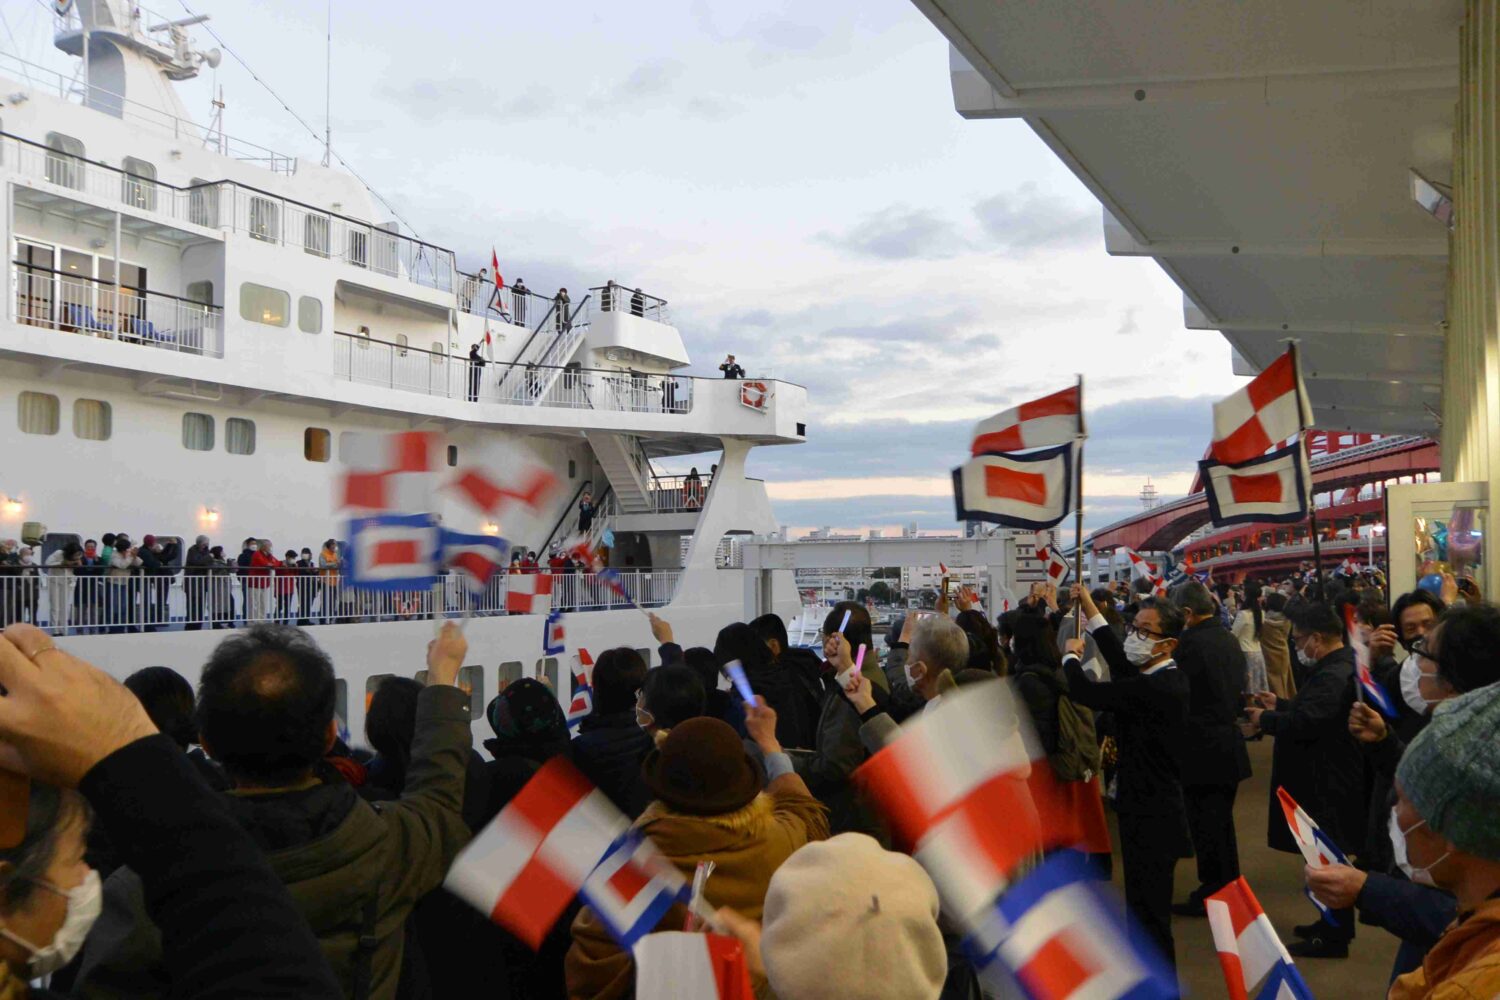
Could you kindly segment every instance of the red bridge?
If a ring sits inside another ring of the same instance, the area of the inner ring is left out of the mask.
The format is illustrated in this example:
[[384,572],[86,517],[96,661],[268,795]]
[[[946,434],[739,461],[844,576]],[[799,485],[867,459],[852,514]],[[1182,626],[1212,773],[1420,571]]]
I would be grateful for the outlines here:
[[[1329,541],[1324,546],[1324,566],[1335,565],[1345,557],[1365,555],[1367,543],[1358,539],[1360,526],[1384,522],[1384,485],[1398,481],[1424,481],[1439,470],[1439,446],[1428,438],[1407,436],[1362,437],[1352,446],[1343,445],[1338,434],[1316,432],[1310,437],[1314,500],[1318,505],[1320,535]],[[1233,577],[1296,563],[1311,556],[1308,524],[1291,525],[1249,524],[1232,526],[1186,545],[1183,549],[1196,566],[1223,566]],[[1201,483],[1195,480],[1192,493],[1094,531],[1083,543],[1096,552],[1107,552],[1123,546],[1142,552],[1170,551],[1210,519]]]

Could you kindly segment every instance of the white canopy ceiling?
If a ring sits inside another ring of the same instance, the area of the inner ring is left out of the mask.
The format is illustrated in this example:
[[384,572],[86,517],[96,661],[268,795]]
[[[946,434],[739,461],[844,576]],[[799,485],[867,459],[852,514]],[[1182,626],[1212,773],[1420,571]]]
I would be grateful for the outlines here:
[[1411,171],[1443,184],[1450,183],[1462,0],[1030,0],[913,0],[952,42],[951,76],[957,110],[967,118],[1023,118],[1103,202],[1109,253],[1153,256],[1184,291],[1187,326],[1224,333],[1251,374],[1298,340],[1319,427],[1393,433],[1433,433],[1440,395],[1448,244],[1446,228],[1411,200]]

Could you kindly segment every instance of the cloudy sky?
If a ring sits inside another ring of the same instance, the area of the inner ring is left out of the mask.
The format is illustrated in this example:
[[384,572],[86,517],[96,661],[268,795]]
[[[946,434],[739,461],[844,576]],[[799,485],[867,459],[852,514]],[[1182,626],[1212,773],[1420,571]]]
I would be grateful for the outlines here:
[[[504,273],[538,289],[595,285],[610,277],[666,297],[695,361],[693,372],[711,375],[728,349],[752,371],[806,384],[811,394],[808,445],[758,450],[752,470],[767,479],[781,522],[792,528],[954,527],[949,470],[962,459],[974,420],[1086,376],[1090,428],[1085,509],[1093,527],[1131,513],[1148,474],[1166,496],[1184,492],[1209,435],[1209,400],[1237,385],[1222,337],[1182,328],[1181,294],[1150,260],[1106,257],[1098,204],[1021,122],[965,122],[953,111],[945,41],[908,0],[664,0],[413,4],[391,0],[333,0],[333,108],[334,148],[427,239],[456,249],[473,269],[497,246]],[[186,0],[291,106],[321,130],[324,98],[324,3],[313,0]],[[318,144],[228,57],[216,75],[226,92],[228,132],[291,153],[318,156]],[[0,0],[21,56],[59,66],[43,2]],[[207,119],[209,78],[187,87],[188,108]],[[181,0],[152,0],[155,8],[179,17]]]

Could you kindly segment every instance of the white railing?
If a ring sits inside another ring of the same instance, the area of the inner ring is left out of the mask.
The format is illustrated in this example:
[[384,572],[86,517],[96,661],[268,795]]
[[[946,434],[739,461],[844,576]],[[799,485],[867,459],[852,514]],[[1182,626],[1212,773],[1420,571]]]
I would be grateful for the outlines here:
[[501,321],[528,328],[539,322],[552,306],[552,299],[528,290],[520,292],[509,286],[503,287],[497,301],[492,278],[487,276],[482,280],[476,275],[457,271],[457,290],[460,310],[473,315],[494,317]]
[[158,292],[124,288],[96,280],[67,277],[57,272],[15,266],[15,322],[154,348],[215,357],[223,357],[222,309]]
[[651,499],[653,510],[658,513],[693,512],[702,508],[711,482],[711,476],[701,474],[696,479],[685,476],[654,476],[652,480]]
[[86,194],[99,199],[197,226],[245,233],[259,241],[291,247],[324,259],[331,259],[442,291],[454,290],[454,252],[389,230],[225,180],[180,188],[7,134],[0,134],[0,163],[29,178]]
[[[509,363],[472,366],[468,359],[346,333],[335,334],[335,375],[345,380],[450,398],[492,403],[628,412],[686,414],[692,411],[696,380],[690,377]],[[574,327],[574,336],[581,336],[580,328]]]
[[589,289],[591,293],[598,297],[601,312],[618,312],[632,315],[668,325],[671,321],[667,308],[667,300],[618,285],[607,285]]
[[[93,107],[113,109],[122,119],[144,126],[156,134],[198,143],[231,158],[261,166],[275,173],[290,176],[295,172],[296,158],[230,136],[219,130],[208,129],[189,120],[179,118],[157,108],[127,99],[96,85],[92,85]],[[48,68],[0,51],[0,72],[69,101],[85,104],[82,83]]]
[[[21,574],[14,566],[0,571],[0,626],[25,621],[58,635],[239,627],[267,620],[306,625],[341,624],[423,619],[434,617],[433,589],[405,592],[369,591],[355,588],[345,575],[309,570],[257,577],[236,575],[234,571],[195,576],[173,575],[115,577],[34,567]],[[664,606],[674,598],[681,570],[620,571],[619,584],[629,599],[616,592],[603,577],[592,574],[555,574],[550,609],[581,612]],[[442,576],[440,616],[505,616],[509,575],[496,575],[482,594],[472,594],[457,575]]]

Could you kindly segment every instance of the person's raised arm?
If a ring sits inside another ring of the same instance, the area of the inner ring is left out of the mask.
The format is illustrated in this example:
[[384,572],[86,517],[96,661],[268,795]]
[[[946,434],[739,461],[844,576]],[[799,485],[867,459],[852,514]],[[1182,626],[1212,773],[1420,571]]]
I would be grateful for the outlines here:
[[11,625],[0,642],[0,765],[50,784],[77,788],[89,801],[122,860],[141,877],[146,903],[162,933],[163,957],[175,996],[197,1000],[239,1000],[246,997],[329,1000],[343,996],[307,923],[247,832],[231,818],[221,795],[210,790],[175,743],[158,733],[133,694],[101,671],[57,648],[46,634],[28,625]]

